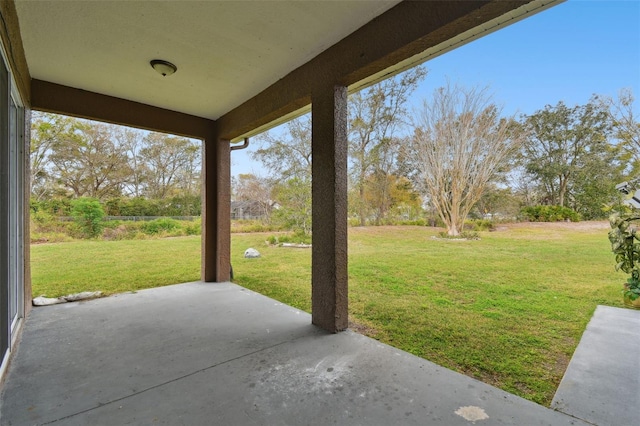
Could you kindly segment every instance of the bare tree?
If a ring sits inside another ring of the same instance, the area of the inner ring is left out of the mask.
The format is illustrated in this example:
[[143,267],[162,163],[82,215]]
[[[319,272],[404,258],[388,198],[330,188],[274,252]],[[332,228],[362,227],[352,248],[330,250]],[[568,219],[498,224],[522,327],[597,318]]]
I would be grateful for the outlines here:
[[381,154],[389,151],[385,147],[392,142],[392,137],[396,129],[405,123],[407,111],[405,105],[408,98],[425,76],[427,72],[425,68],[418,66],[394,78],[388,79],[359,92],[352,94],[349,98],[349,150],[351,166],[351,179],[359,194],[358,206],[358,214],[361,226],[366,225],[366,211],[367,205],[365,193],[365,186],[370,174],[377,170],[379,175],[382,165]]
[[260,136],[261,148],[252,154],[253,158],[260,161],[270,172],[269,178],[273,199],[272,203],[277,203],[280,207],[273,212],[273,220],[296,232],[309,234],[311,226],[311,115],[307,114],[288,122],[281,132],[272,131]]
[[305,114],[286,123],[284,131],[280,132],[271,131],[263,134],[257,138],[260,144],[260,148],[251,154],[252,158],[261,162],[270,173],[273,178],[285,180],[297,177],[309,181],[311,177],[311,114]]
[[272,189],[272,184],[268,179],[252,174],[240,174],[236,177],[232,178],[233,201],[242,201],[253,204],[261,217],[267,222],[269,222],[273,203],[271,195]]
[[480,199],[487,184],[507,158],[514,153],[520,142],[520,138],[514,134],[510,119],[501,118],[501,110],[491,100],[486,88],[465,88],[448,84],[435,91],[430,101],[425,100],[421,111],[416,118],[412,147],[416,161],[419,183],[447,227],[447,233],[452,236],[458,236],[463,229],[464,221],[476,202]]

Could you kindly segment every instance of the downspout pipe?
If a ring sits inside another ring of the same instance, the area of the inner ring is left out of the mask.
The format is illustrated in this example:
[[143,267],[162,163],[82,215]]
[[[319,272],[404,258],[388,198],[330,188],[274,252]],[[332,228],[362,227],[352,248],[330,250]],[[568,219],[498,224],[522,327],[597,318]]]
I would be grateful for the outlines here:
[[244,143],[241,145],[231,146],[230,149],[232,151],[237,150],[241,150],[247,148],[249,145],[249,138],[244,138]]
[[[249,145],[249,138],[244,138],[244,143],[241,145],[235,145],[230,147],[230,151],[241,150],[247,148]],[[233,281],[234,277],[234,274],[232,265],[230,265],[230,281]]]

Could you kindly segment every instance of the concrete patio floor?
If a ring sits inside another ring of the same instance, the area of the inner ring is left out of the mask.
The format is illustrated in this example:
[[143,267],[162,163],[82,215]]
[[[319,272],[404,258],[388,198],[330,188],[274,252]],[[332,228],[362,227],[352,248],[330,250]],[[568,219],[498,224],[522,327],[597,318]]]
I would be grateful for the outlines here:
[[351,331],[330,335],[311,325],[310,315],[228,282],[220,284],[193,282],[104,298],[33,309],[25,324],[22,340],[9,368],[0,401],[0,425],[122,425],[126,424],[209,425],[571,425],[586,424],[574,417],[543,407]]
[[597,425],[633,426],[640,424],[638,417],[638,407],[640,407],[640,349],[640,311],[606,306],[598,306],[583,335],[552,401],[552,408],[577,417]]

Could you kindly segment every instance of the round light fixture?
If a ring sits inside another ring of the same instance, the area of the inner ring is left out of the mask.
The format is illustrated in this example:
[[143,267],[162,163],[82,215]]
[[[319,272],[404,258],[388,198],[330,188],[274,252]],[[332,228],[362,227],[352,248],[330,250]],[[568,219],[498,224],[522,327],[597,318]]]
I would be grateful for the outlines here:
[[150,61],[150,65],[154,68],[153,69],[163,76],[167,76],[171,75],[177,71],[177,67],[173,64],[169,62],[164,60],[155,59]]

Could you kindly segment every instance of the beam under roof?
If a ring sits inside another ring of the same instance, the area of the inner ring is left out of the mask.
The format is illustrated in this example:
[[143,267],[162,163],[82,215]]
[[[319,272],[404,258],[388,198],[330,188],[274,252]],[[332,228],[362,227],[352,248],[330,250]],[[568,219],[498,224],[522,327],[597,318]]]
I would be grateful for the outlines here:
[[117,98],[37,80],[30,85],[33,108],[37,109],[199,138],[210,136],[211,126],[218,124],[217,134],[224,140],[236,140],[259,133],[309,108],[312,94],[316,88],[336,84],[349,87],[354,90],[392,75],[448,50],[558,3],[563,0],[521,0],[515,1],[479,0],[475,1],[404,1],[393,7],[244,103],[225,114],[216,121],[210,120]]
[[31,83],[32,107],[37,110],[57,113],[129,126],[154,131],[169,133],[192,138],[204,139],[211,134],[215,121],[131,101],[34,79]]
[[[504,1],[492,0],[488,1],[404,1],[376,18],[243,104],[218,119],[220,135],[227,140],[236,140],[258,133],[283,122],[280,118],[297,116],[309,106],[311,95],[315,88],[333,84],[362,87],[402,71],[469,41],[552,6],[564,0],[542,0]],[[434,47],[437,53],[433,54]]]

